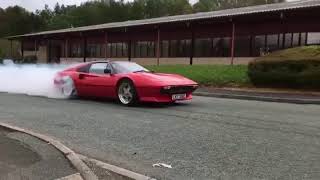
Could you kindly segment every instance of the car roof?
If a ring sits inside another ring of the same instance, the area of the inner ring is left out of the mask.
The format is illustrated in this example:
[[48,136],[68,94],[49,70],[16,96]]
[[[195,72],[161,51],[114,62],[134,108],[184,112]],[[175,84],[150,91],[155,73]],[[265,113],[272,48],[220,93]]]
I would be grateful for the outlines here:
[[117,61],[103,60],[105,61],[100,60],[98,61],[93,61],[87,62],[77,63],[73,65],[66,69],[67,70],[73,70],[81,67],[87,65],[95,63],[103,63],[118,62],[123,62],[130,63],[134,63],[136,62],[124,61]]

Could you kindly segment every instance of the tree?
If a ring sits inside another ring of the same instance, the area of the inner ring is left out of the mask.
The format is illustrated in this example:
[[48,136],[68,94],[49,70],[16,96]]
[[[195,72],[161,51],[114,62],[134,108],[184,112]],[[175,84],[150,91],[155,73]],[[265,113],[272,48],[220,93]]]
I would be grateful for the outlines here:
[[0,35],[1,37],[28,33],[38,31],[42,28],[43,23],[41,19],[36,14],[28,12],[27,10],[18,6],[12,6],[14,7],[9,7],[5,9],[0,11]]
[[118,0],[96,0],[92,1],[88,1],[78,6],[75,5],[67,6],[56,4],[52,10],[46,4],[43,10],[38,10],[34,13],[31,13],[19,6],[9,7],[5,9],[0,8],[0,36],[6,36],[20,34],[46,30],[50,30],[82,26],[121,21],[160,17],[173,15],[186,14],[194,12],[202,12],[209,11],[255,5],[278,2],[282,2],[285,0],[199,0],[199,2],[191,6],[188,0],[136,0],[132,1]]
[[199,0],[198,2],[193,5],[193,10],[196,12],[202,12],[213,11],[219,9],[220,9],[221,5],[219,1],[220,0]]
[[202,12],[218,10],[224,9],[235,8],[250,6],[256,5],[269,4],[274,3],[285,2],[285,0],[199,0],[193,7],[194,12]]
[[189,2],[188,0],[167,0],[166,4],[167,4],[168,11],[169,15],[174,15],[187,14],[192,13],[192,7]]

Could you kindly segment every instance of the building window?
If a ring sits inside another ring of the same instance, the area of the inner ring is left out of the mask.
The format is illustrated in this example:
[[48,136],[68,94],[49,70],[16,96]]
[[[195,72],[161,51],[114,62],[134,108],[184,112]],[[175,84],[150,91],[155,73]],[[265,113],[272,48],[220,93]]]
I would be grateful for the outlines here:
[[266,53],[265,46],[265,35],[258,35],[260,36],[255,36],[254,45],[253,53],[255,56],[259,56],[264,54]]
[[299,46],[299,33],[293,33],[292,46],[292,47],[296,47]]
[[161,49],[160,47],[161,53],[161,57],[169,57],[169,41],[168,40],[165,40],[161,41],[161,45],[160,43]]
[[170,57],[177,57],[177,55],[178,41],[176,40],[173,40],[169,41],[170,45],[169,43],[170,48],[169,46],[170,49],[169,54]]
[[281,44],[282,40],[281,36],[280,36],[277,34],[273,34],[271,35],[267,35],[267,43],[266,48],[268,48],[264,51],[268,52],[272,52],[279,49],[279,48]]
[[82,57],[82,53],[83,55],[82,51],[82,47],[80,43],[76,44],[71,44],[71,57]]
[[211,56],[214,57],[226,57],[230,56],[230,38],[228,37],[224,37],[226,38],[217,38],[211,39],[211,47],[212,45]]
[[128,43],[122,43],[122,57],[128,57]]
[[250,36],[239,36],[241,37],[236,37],[235,40],[235,50],[234,55],[237,57],[250,57],[251,49]]
[[102,50],[103,44],[88,44],[87,47],[87,57],[103,57],[103,48]]
[[195,52],[194,53],[195,57],[209,57],[211,56],[212,46],[212,40],[210,39],[195,39],[195,50],[194,48]]
[[306,33],[301,33],[301,41],[300,39],[301,43],[300,45],[302,46],[306,45]]
[[108,57],[127,57],[128,55],[128,46],[126,42],[119,42],[115,43],[108,43],[107,51]]
[[191,50],[191,40],[189,39],[185,40],[179,40],[179,46],[177,54],[178,57],[188,57],[192,54],[190,52]]
[[152,41],[139,41],[137,42],[133,42],[132,45],[133,53],[134,51],[133,56],[137,58],[142,57],[140,58],[149,57],[154,57],[155,55],[155,43]]
[[285,36],[285,48],[288,48],[292,47],[292,40],[291,42],[292,37],[292,33],[286,33]]
[[190,49],[191,44],[191,40],[187,39],[188,40],[164,40],[160,42],[160,49],[161,57],[189,57],[191,48]]
[[307,45],[319,45],[320,43],[320,33],[312,32],[313,33],[308,33],[307,40]]

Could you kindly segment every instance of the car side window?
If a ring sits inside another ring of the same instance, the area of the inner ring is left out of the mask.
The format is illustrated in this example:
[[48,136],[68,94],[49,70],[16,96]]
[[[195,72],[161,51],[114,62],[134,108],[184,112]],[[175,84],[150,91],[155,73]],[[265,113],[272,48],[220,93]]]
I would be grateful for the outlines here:
[[83,66],[77,69],[77,72],[88,73],[89,71],[90,65],[86,65],[84,66]]
[[89,73],[98,74],[105,74],[105,69],[110,69],[110,66],[108,66],[108,63],[94,63],[96,64],[92,64],[89,69]]

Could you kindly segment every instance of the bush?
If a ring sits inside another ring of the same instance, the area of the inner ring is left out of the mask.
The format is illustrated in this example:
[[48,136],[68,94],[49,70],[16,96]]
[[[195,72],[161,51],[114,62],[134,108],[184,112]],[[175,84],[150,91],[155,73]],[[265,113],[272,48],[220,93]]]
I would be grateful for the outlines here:
[[310,46],[308,47],[293,48],[287,50],[279,51],[263,57],[258,58],[255,60],[249,63],[248,70],[248,75],[251,81],[255,86],[274,87],[306,88],[313,88],[320,89],[320,46]]

